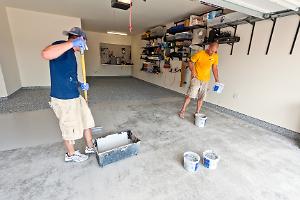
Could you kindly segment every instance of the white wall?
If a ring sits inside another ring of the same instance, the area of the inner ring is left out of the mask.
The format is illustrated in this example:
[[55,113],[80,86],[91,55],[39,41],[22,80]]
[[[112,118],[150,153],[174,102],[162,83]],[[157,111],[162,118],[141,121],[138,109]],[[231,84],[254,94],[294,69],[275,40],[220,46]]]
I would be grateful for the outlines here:
[[0,41],[1,46],[0,51],[0,63],[2,66],[3,82],[1,86],[0,85],[1,88],[5,87],[5,91],[0,92],[6,96],[11,94],[17,90],[21,87],[20,77],[15,54],[15,49],[14,47],[10,29],[9,26],[8,19],[5,7],[0,3],[0,36],[1,34]]
[[132,66],[128,66],[106,65],[101,65],[100,58],[100,54],[99,45],[101,42],[106,43],[124,45],[131,45],[131,36],[127,36],[113,35],[104,33],[100,33],[87,31],[88,40],[87,44],[89,49],[86,53],[86,61],[87,75],[90,76],[131,76],[131,74]]
[[[62,30],[68,30],[75,26],[81,27],[81,22],[80,18],[70,17],[50,14],[31,11],[13,8],[6,8],[8,14],[10,29],[12,34],[20,76],[22,87],[39,86],[50,86],[49,62],[41,58],[41,50],[56,40],[66,39],[66,37],[62,35]],[[79,70],[79,75],[82,73]]]
[[2,67],[0,63],[0,98],[2,97],[6,97],[8,96],[7,93],[5,81],[4,82],[4,77],[2,71]]
[[[299,19],[298,15],[282,18],[278,18],[270,49],[269,54],[265,56],[265,53],[272,24],[272,21],[263,21],[256,24],[251,51],[250,55],[246,56],[250,37],[251,29],[251,25],[242,25],[238,26],[237,35],[241,36],[241,41],[234,46],[234,54],[230,56],[230,45],[220,45],[219,55],[220,59],[219,64],[221,82],[225,83],[225,89],[223,94],[219,95],[209,92],[207,101],[239,112],[295,131],[300,132],[300,96],[299,89],[300,81],[299,77],[300,71],[299,57],[300,51],[300,35],[298,38],[293,55],[289,55],[290,50]],[[180,73],[177,74],[175,84],[171,85],[174,75],[167,72],[159,75],[150,74],[140,71],[141,63],[139,57],[141,52],[140,48],[142,44],[140,40],[140,36],[133,37],[133,58],[135,64],[132,75],[143,80],[183,93],[187,90],[179,87]]]

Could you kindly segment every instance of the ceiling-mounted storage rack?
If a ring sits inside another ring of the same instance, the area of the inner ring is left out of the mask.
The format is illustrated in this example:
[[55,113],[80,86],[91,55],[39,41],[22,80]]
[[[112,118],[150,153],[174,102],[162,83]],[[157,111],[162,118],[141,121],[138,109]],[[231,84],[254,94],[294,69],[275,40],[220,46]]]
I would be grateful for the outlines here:
[[292,55],[296,41],[297,40],[300,27],[300,14],[298,14],[299,16],[299,20],[295,35],[293,41],[292,46],[290,51],[290,55]]
[[[275,28],[277,20],[277,18],[282,17],[293,15],[297,15],[300,16],[300,11],[287,10],[283,11],[282,11],[265,15],[264,14],[265,19],[250,16],[247,18],[242,20],[238,20],[233,22],[227,23],[222,24],[209,27],[209,28],[214,29],[219,29],[231,27],[234,28],[234,33],[236,33],[236,29],[238,25],[244,24],[248,24],[247,23],[252,25],[252,27],[249,44],[247,54],[248,55],[250,54],[253,37],[256,24],[256,22],[264,20],[272,20],[273,23],[268,42],[268,45],[266,51],[266,56],[269,52],[269,51],[273,37],[273,35]],[[295,34],[291,48],[290,53],[292,55],[299,32],[300,26],[300,18],[299,21]],[[220,45],[226,43],[232,45],[231,51],[231,55],[232,55],[234,43],[229,43],[232,41],[226,42],[220,42],[219,40]],[[200,46],[204,46],[208,44],[207,42],[202,44],[197,44]]]
[[[225,37],[218,39],[218,43],[221,44],[227,44],[232,45],[230,44],[238,42],[240,41],[240,37]],[[211,42],[205,42],[200,44],[195,44],[202,47],[203,47],[209,44]]]
[[[255,24],[257,21],[261,21],[262,19],[250,16],[248,17],[243,19],[216,25],[208,27],[212,29],[216,29],[229,28],[227,27],[233,28],[234,32],[232,37],[229,37],[218,39],[219,44],[226,44],[231,45],[231,49],[230,54],[231,56],[233,54],[234,44],[235,43],[240,41],[240,38],[236,36],[236,33],[238,25],[250,23],[252,26],[252,31],[249,44],[248,51],[248,55],[249,55],[251,47],[253,36],[255,25]],[[204,42],[206,43],[198,44],[198,45],[203,47],[204,48],[206,47],[204,46],[210,43],[208,42]]]
[[221,11],[221,13],[224,13],[224,9],[220,7],[212,6],[210,6],[216,8],[206,12],[204,12],[200,14],[190,14],[189,17],[186,17],[178,21],[174,22],[175,25],[179,25],[178,24],[183,22],[188,19],[189,19],[190,15],[200,16],[198,17],[203,16],[204,16],[204,15],[214,11]]
[[268,55],[269,50],[270,46],[272,40],[275,27],[277,20],[277,18],[273,18],[275,19],[271,19],[273,23],[272,26],[271,33],[270,34],[268,43],[266,51],[266,55]]
[[[300,16],[300,11],[287,10],[283,10],[285,11],[282,11],[270,14],[267,15],[268,19],[272,20],[272,22],[273,22],[271,31],[270,35],[266,52],[266,56],[268,54],[271,43],[277,20],[277,18],[284,17],[292,15],[296,15]],[[300,18],[299,20],[298,26],[296,30],[296,31],[291,48],[290,53],[290,55],[292,55],[297,38],[299,30],[300,22]]]
[[251,36],[250,34],[250,39],[248,47],[247,55],[251,54],[250,53],[251,48],[252,44],[253,37],[254,33],[254,29],[255,29],[256,22],[251,22],[250,24],[252,25]]

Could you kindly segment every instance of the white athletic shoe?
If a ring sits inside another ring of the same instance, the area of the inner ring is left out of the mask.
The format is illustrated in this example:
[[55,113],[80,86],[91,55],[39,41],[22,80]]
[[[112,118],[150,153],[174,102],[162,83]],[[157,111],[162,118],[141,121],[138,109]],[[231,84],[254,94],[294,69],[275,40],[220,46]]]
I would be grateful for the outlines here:
[[76,152],[71,156],[69,156],[66,152],[65,157],[65,162],[81,162],[86,161],[89,157],[86,155],[82,154],[78,151],[74,151]]
[[94,147],[88,148],[90,147],[86,147],[85,150],[85,154],[92,154],[96,153],[95,148]]

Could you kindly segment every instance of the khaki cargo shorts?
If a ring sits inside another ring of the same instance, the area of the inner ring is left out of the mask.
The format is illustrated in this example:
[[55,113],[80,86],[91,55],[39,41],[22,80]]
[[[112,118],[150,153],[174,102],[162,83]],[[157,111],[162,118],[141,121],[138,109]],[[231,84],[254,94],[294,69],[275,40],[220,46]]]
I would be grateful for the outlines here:
[[74,141],[83,137],[83,133],[84,129],[92,128],[95,127],[95,123],[93,117],[89,108],[84,98],[81,95],[80,97],[73,99],[64,100],[51,97],[51,101],[49,103],[59,121],[59,125],[62,133],[62,138],[65,140],[69,140]]
[[204,100],[207,94],[208,84],[209,83],[201,81],[196,78],[193,78],[190,83],[189,89],[188,90],[186,94],[188,96],[191,98],[198,98],[200,100]]

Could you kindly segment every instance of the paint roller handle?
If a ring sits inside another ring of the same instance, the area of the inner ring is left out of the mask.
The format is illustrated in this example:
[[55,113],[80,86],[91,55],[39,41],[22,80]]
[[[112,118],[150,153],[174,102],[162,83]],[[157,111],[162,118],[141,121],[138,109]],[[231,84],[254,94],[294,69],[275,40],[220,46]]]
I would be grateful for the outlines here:
[[[81,56],[82,72],[83,79],[84,85],[86,82],[86,75],[85,62],[84,53],[82,53]],[[84,90],[84,96],[86,101],[88,101],[88,99],[87,90]]]
[[85,50],[88,50],[88,47],[86,43],[85,42],[84,48],[80,48],[80,54],[83,55]]

